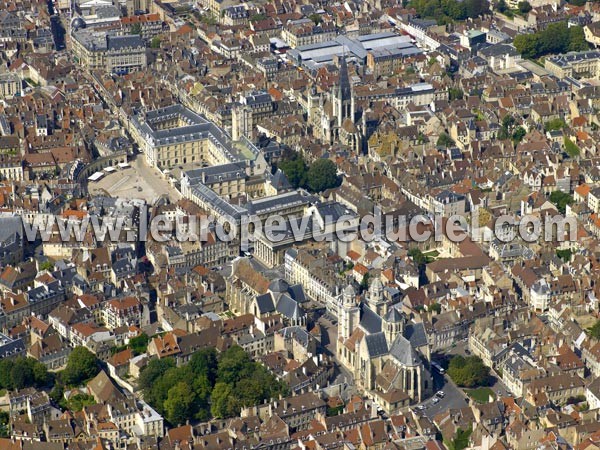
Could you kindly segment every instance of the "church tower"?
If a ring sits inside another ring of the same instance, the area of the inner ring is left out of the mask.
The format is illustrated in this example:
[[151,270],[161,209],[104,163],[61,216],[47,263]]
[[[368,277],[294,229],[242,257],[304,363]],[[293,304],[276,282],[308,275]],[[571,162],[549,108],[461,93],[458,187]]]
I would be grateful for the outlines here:
[[338,329],[338,334],[342,340],[347,340],[358,325],[360,320],[360,311],[356,299],[356,292],[353,286],[350,283],[342,292],[341,301],[338,307],[339,322]]
[[237,104],[232,109],[232,140],[237,141],[241,139],[245,136],[251,140],[253,131],[253,117],[251,108],[249,106]]
[[369,288],[367,295],[367,302],[370,309],[374,312],[381,316],[383,315],[384,311],[385,301],[383,295],[383,285],[381,281],[380,277],[376,277],[372,282]]
[[338,127],[341,127],[344,119],[349,118],[354,122],[354,107],[352,87],[351,86],[348,73],[348,69],[345,56],[341,56],[339,60],[339,81],[333,92],[334,94],[333,102],[334,108],[334,114],[337,118],[337,123]]
[[392,344],[395,340],[397,336],[403,334],[404,330],[404,317],[396,308],[392,306],[383,318],[383,328],[389,348],[391,348]]

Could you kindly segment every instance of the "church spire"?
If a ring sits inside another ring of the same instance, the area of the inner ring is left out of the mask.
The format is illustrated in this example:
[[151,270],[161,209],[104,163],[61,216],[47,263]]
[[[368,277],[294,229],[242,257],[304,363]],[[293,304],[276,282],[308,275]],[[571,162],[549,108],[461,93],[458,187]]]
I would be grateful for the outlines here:
[[349,79],[348,70],[345,54],[340,57],[339,78],[339,97],[342,102],[351,100],[352,94],[351,87]]

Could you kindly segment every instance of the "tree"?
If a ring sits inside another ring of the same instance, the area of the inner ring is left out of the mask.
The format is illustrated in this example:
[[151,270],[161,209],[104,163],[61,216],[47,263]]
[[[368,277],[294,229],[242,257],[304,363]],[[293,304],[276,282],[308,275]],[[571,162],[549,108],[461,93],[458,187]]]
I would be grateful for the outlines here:
[[561,214],[565,214],[566,210],[566,206],[571,204],[575,201],[569,194],[559,191],[555,191],[551,193],[549,198],[552,203],[556,206],[558,210]]
[[569,28],[569,42],[568,51],[583,51],[589,49],[589,44],[586,40],[584,30],[581,26],[574,26]]
[[504,13],[508,8],[505,0],[499,0],[496,6],[497,11],[501,13]]
[[463,430],[462,428],[458,428],[454,437],[450,442],[444,441],[446,447],[450,450],[463,450],[469,446],[469,439],[472,432],[472,429]]
[[24,358],[18,358],[15,362],[11,370],[11,378],[14,388],[18,389],[22,389],[25,387],[32,386],[34,383],[34,378],[33,369],[32,365],[27,362]]
[[560,249],[556,250],[556,254],[558,258],[562,259],[565,263],[570,261],[573,254],[573,250],[569,248],[570,249]]
[[239,346],[233,346],[221,354],[218,367],[218,381],[233,385],[239,380],[243,378],[249,374],[250,368],[252,362],[248,354]]
[[525,129],[521,126],[518,126],[514,131],[512,135],[512,139],[515,144],[521,142],[527,133]]
[[431,18],[435,19],[439,25],[448,24],[455,20],[464,20],[468,18],[473,18],[489,12],[489,4],[487,0],[466,0],[462,1],[458,0],[411,0],[408,6],[414,7],[420,17]]
[[[501,127],[498,133],[498,139],[504,140],[509,138],[514,140],[515,136],[513,134],[513,130],[516,120],[512,115],[508,114],[502,118]],[[519,132],[516,137],[519,137],[521,132]]]
[[62,382],[56,382],[49,394],[51,400],[57,404],[60,404],[64,399],[64,386]]
[[287,159],[282,160],[277,166],[283,171],[291,185],[295,188],[305,187],[307,172],[308,168],[306,163],[300,154],[296,152],[292,152]]
[[137,23],[131,27],[131,34],[136,35],[141,35],[142,33],[142,29],[141,24]]
[[513,127],[515,123],[515,119],[512,115],[508,114],[504,116],[502,120],[502,127],[508,130],[509,130]]
[[96,403],[93,396],[86,394],[77,394],[68,399],[67,408],[71,411],[81,411],[84,407],[93,405]]
[[155,381],[151,388],[144,391],[144,398],[156,405],[159,412],[166,414],[164,407],[170,389],[180,382],[188,382],[193,379],[194,376],[191,372],[190,368],[186,366],[180,367],[173,367],[169,369],[160,377]]
[[365,291],[368,289],[369,285],[369,280],[370,276],[368,272],[363,275],[363,276],[360,283],[360,287],[361,291]]
[[207,348],[199,351],[193,354],[189,364],[193,372],[197,374],[205,375],[211,386],[215,384],[217,377],[218,364],[216,350],[213,348]]
[[40,264],[40,271],[44,271],[46,270],[50,271],[53,270],[54,266],[54,263],[48,259]]
[[13,360],[7,358],[5,359],[0,359],[0,389],[12,389],[12,381],[11,376],[12,364]]
[[560,130],[566,127],[566,125],[565,121],[561,118],[557,118],[547,121],[544,125],[544,129],[546,132]]
[[419,248],[415,247],[409,249],[408,253],[407,253],[409,257],[411,257],[415,263],[419,266],[421,266],[427,263],[427,257],[423,254]]
[[518,52],[525,58],[538,58],[548,54],[561,53],[565,53],[569,51],[579,51],[588,49],[589,45],[585,39],[583,28],[579,26],[575,26],[569,27],[566,21],[551,24],[545,29],[535,33],[523,34],[516,36],[513,43]]
[[599,320],[591,327],[587,329],[588,333],[591,337],[595,339],[600,340],[600,320]]
[[211,412],[214,417],[219,418],[225,418],[231,415],[232,410],[235,409],[232,400],[233,399],[232,392],[232,386],[227,383],[219,382],[214,387],[211,398]]
[[489,367],[485,366],[480,357],[472,356],[466,358],[460,355],[455,355],[450,361],[447,373],[458,386],[471,388],[474,387],[486,385],[489,381],[489,377],[490,371]]
[[518,52],[525,58],[533,58],[537,57],[538,53],[538,40],[536,34],[520,34],[514,37],[513,44]]
[[144,333],[129,340],[128,346],[136,356],[146,352],[149,341],[149,336]]
[[50,374],[49,374],[46,365],[37,361],[33,363],[33,376],[35,385],[39,387],[43,386],[47,386],[51,380]]
[[0,360],[0,389],[21,389],[27,387],[35,387],[39,388],[47,386],[50,380],[50,376],[45,365],[31,358],[18,357],[13,359],[4,359]]
[[152,387],[159,377],[165,373],[169,369],[175,367],[175,361],[171,358],[165,358],[161,359],[152,359],[145,368],[141,371],[140,376],[138,382],[139,386],[142,390],[146,390]]
[[522,1],[518,3],[518,8],[521,13],[526,14],[532,10],[532,5],[527,1]]
[[96,376],[100,370],[97,358],[87,348],[79,346],[81,347],[75,347],[69,356],[67,365],[62,374],[62,379],[67,385],[76,386]]
[[580,155],[580,149],[572,140],[565,136],[564,140],[565,150],[568,155],[572,158],[575,158]]
[[457,88],[449,88],[448,91],[449,97],[449,101],[460,100],[462,100],[464,96],[464,92],[461,89]]
[[186,382],[180,382],[168,390],[167,398],[164,403],[164,408],[166,415],[166,419],[174,426],[185,423],[193,413],[194,400],[194,393],[190,387]]
[[251,406],[287,393],[287,387],[281,383],[259,363],[252,361],[248,354],[239,346],[233,346],[218,356],[214,349],[204,349],[193,354],[188,364],[176,367],[172,359],[152,360],[140,375],[139,384],[146,401],[167,418],[173,426],[189,420],[209,420],[212,415],[223,418],[238,415],[242,406],[246,405]]
[[0,438],[9,438],[10,436],[10,417],[8,412],[4,411],[0,411]]
[[307,174],[307,184],[310,190],[317,193],[334,187],[338,185],[338,179],[336,166],[331,160],[322,158],[314,162],[310,167]]
[[315,25],[319,25],[322,21],[322,19],[320,15],[316,13],[314,13],[309,16],[309,19],[313,21]]
[[153,49],[159,49],[160,47],[161,42],[161,38],[158,36],[154,36],[151,41],[150,46]]
[[439,135],[436,145],[439,147],[443,147],[447,148],[452,146],[456,144],[454,141],[447,133],[443,132]]

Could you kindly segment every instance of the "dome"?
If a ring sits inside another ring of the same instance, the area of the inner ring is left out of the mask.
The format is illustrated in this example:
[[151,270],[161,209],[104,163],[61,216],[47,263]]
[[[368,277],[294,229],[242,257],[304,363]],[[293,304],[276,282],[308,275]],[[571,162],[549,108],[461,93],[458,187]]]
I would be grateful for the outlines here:
[[348,285],[343,291],[343,295],[348,296],[352,296],[353,298],[356,294],[356,292],[352,284],[348,284]]
[[76,17],[71,23],[71,27],[73,30],[77,30],[81,29],[86,28],[87,25],[83,18],[79,17]]
[[370,290],[373,292],[375,292],[379,291],[383,289],[383,284],[380,278],[381,277],[376,277],[373,281],[370,286]]

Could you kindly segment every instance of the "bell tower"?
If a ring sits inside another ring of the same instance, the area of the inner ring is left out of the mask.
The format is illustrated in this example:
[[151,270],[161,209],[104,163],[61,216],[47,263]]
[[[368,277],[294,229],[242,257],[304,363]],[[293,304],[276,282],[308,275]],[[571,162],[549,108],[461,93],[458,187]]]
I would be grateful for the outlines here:
[[338,331],[339,337],[343,340],[347,339],[358,325],[360,318],[360,311],[356,300],[356,292],[353,286],[350,284],[342,291],[341,301],[338,307],[339,318]]
[[404,333],[404,317],[396,308],[391,306],[388,311],[383,318],[383,325],[384,331],[389,348],[392,344],[395,341],[397,336]]
[[343,122],[347,117],[354,121],[354,110],[353,93],[349,78],[347,64],[345,54],[339,58],[339,80],[334,90],[334,97],[333,102],[335,110],[334,112],[337,118],[337,123],[338,127],[341,127]]
[[380,316],[384,313],[383,309],[385,302],[383,295],[383,285],[381,281],[380,277],[376,277],[372,282],[369,288],[367,295],[367,302],[370,309],[375,312]]

